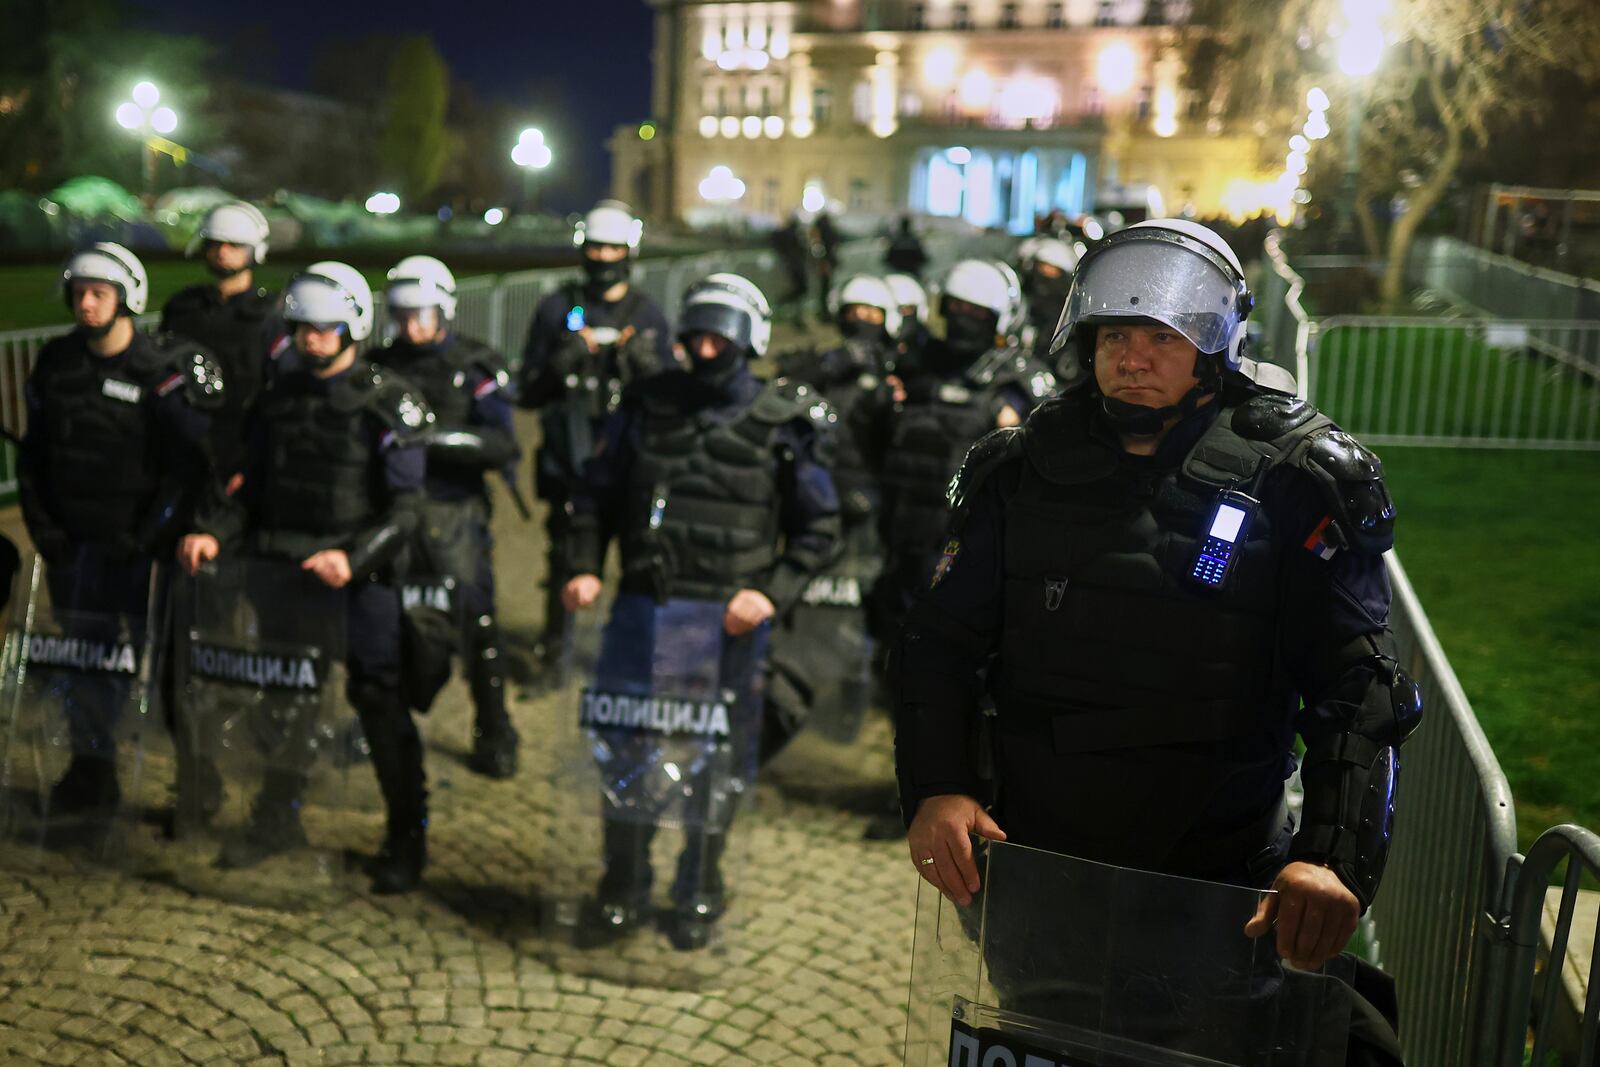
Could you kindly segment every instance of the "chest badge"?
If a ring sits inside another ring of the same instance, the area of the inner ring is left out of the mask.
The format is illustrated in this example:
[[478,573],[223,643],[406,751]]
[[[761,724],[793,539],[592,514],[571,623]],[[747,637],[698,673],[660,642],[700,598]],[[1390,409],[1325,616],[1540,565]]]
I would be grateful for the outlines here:
[[1045,578],[1045,606],[1047,611],[1054,612],[1059,608],[1064,598],[1068,583],[1067,578]]
[[127,403],[134,404],[139,403],[142,395],[142,388],[135,384],[111,378],[103,380],[102,393],[106,397]]
[[953,565],[961,549],[961,543],[959,539],[951,538],[946,544],[940,558],[935,567],[929,588],[937,587],[946,576]]

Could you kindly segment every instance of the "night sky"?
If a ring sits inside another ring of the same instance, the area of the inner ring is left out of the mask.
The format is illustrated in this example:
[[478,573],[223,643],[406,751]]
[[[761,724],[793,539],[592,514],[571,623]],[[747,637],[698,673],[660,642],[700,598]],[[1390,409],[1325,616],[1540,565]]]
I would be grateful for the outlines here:
[[649,117],[652,11],[643,0],[525,0],[521,3],[391,1],[379,4],[316,0],[278,0],[247,7],[191,0],[135,0],[134,8],[142,25],[162,32],[196,34],[222,45],[237,40],[242,27],[266,27],[271,37],[250,49],[251,56],[222,56],[225,62],[248,78],[292,89],[308,89],[312,62],[323,38],[356,38],[374,32],[429,34],[458,80],[468,83],[480,96],[507,101],[544,130],[557,156],[546,192],[547,206],[571,210],[585,207],[609,187],[610,165],[604,142],[616,125]]

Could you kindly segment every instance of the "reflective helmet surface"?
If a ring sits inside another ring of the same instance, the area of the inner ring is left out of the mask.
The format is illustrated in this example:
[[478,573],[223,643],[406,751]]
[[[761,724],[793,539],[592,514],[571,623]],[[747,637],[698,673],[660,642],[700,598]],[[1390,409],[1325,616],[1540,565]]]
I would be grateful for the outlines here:
[[206,213],[194,237],[188,245],[187,254],[193,255],[204,241],[216,241],[244,246],[250,249],[253,263],[263,263],[267,252],[270,228],[264,215],[250,203],[235,201],[215,206]]
[[889,286],[899,308],[912,307],[916,309],[916,319],[921,322],[926,322],[929,316],[929,303],[927,291],[918,280],[909,275],[896,273],[885,276],[885,281]]
[[848,278],[830,294],[829,305],[835,320],[849,305],[861,305],[880,309],[885,315],[884,328],[890,337],[898,336],[902,323],[899,303],[892,289],[884,279],[875,275],[860,274]]
[[642,239],[643,224],[626,205],[614,200],[602,200],[584,216],[575,229],[574,244],[581,246],[589,243],[617,245],[636,251]]
[[148,304],[149,290],[148,275],[141,261],[130,250],[119,244],[108,242],[99,242],[70,256],[62,268],[61,281],[64,294],[71,306],[70,284],[75,281],[100,281],[114,285],[119,291],[122,305],[131,315],[143,314]]
[[362,341],[371,336],[374,319],[373,299],[369,285],[359,271],[349,265],[333,261],[322,261],[313,264],[292,279],[284,294],[284,317],[287,322],[323,325],[344,323],[353,341]]
[[1183,219],[1161,219],[1138,223],[1107,237],[1080,260],[1051,345],[1051,353],[1058,352],[1074,337],[1077,327],[1129,319],[1155,320],[1175,329],[1205,354],[1221,354],[1230,369],[1238,369],[1247,318],[1253,304],[1238,257],[1220,236],[1205,226]]
[[457,305],[456,281],[451,271],[439,259],[424,255],[414,255],[405,258],[387,273],[386,299],[387,307],[397,310],[417,310],[432,307],[439,307],[441,316],[447,321],[454,319]]
[[763,292],[745,277],[729,273],[716,273],[694,284],[686,294],[677,329],[678,339],[685,340],[696,333],[711,333],[725,338],[759,357],[766,353],[771,337],[771,308]]

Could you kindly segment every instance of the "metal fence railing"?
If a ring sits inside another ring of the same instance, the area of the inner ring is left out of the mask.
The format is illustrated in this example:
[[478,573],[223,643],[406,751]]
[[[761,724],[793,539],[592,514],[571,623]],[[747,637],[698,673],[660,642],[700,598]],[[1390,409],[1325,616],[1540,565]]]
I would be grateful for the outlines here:
[[1450,301],[1487,314],[1519,319],[1600,321],[1600,282],[1538,267],[1473,246],[1452,236],[1417,237],[1408,256],[1405,275],[1410,286],[1432,290]]
[[[1600,875],[1600,838],[1578,827],[1559,827],[1540,838],[1525,857],[1518,853],[1513,801],[1508,783],[1395,552],[1386,557],[1394,592],[1391,623],[1402,663],[1421,686],[1428,711],[1422,728],[1404,749],[1400,809],[1382,889],[1371,909],[1371,952],[1397,980],[1406,1062],[1413,1067],[1520,1067],[1527,1062],[1544,1067],[1570,994],[1562,982],[1579,881]],[[1340,417],[1341,396],[1365,398],[1350,414],[1378,419],[1374,429],[1404,425],[1404,400],[1384,411],[1371,405],[1380,386],[1398,396],[1452,397],[1443,377],[1424,376],[1427,347],[1405,350],[1403,330],[1414,326],[1352,316],[1317,322],[1299,304],[1299,279],[1275,241],[1268,241],[1268,258],[1283,284],[1273,291],[1283,304],[1264,308],[1267,335],[1296,338],[1296,365],[1304,394]],[[1595,1064],[1600,943],[1590,949],[1578,1038],[1579,1065]],[[1594,379],[1567,361],[1523,343],[1516,357],[1584,391],[1584,404],[1593,403]],[[1352,362],[1340,370],[1327,340],[1351,329],[1367,329],[1383,340],[1368,368]],[[1414,432],[1395,434],[1396,441],[1448,444],[1518,444],[1536,447],[1574,447],[1569,439],[1544,440],[1530,430],[1528,436],[1500,439],[1468,435],[1455,439]],[[1543,984],[1535,981],[1544,947],[1545,885],[1564,858],[1569,865],[1558,911],[1551,926]],[[1571,353],[1562,330],[1576,329],[1593,345],[1592,323],[1523,323],[1501,324]],[[1457,369],[1510,374],[1498,357],[1457,360]],[[1497,392],[1516,396],[1515,379],[1498,378],[1485,385],[1485,412],[1493,409]],[[1541,425],[1527,419],[1530,379],[1523,379],[1522,401],[1501,416],[1504,427],[1519,410],[1524,428]],[[1466,320],[1420,320],[1438,328],[1461,327]],[[1471,330],[1489,331],[1496,322],[1470,322]],[[1585,423],[1583,441],[1594,441],[1593,423]],[[1591,368],[1600,351],[1583,348]],[[1348,428],[1368,438],[1358,418]]]
[[1372,444],[1600,450],[1600,322],[1411,317],[1337,316],[1321,320],[1308,332],[1307,374],[1303,381],[1308,398],[1348,430]]
[[1396,978],[1399,996],[1402,1037],[1411,1067],[1489,1065],[1489,1037],[1479,1029],[1503,976],[1504,947],[1493,917],[1501,914],[1501,889],[1516,848],[1516,832],[1510,788],[1397,556],[1387,557],[1394,594],[1391,621],[1402,665],[1419,682],[1427,710],[1423,726],[1403,749],[1400,809],[1382,889],[1371,909],[1379,961]]

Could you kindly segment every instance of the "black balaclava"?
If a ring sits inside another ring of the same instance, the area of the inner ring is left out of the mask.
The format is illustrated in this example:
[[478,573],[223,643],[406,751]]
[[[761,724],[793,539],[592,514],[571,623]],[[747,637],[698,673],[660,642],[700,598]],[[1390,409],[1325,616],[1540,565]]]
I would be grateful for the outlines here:
[[968,363],[994,347],[998,328],[998,316],[991,312],[980,317],[946,312],[944,316],[945,332],[945,346],[955,353],[965,356]]
[[[691,372],[696,379],[710,386],[720,388],[732,380],[746,363],[747,355],[746,349],[730,340],[723,352],[713,359],[708,360],[699,358],[692,350],[688,352]],[[686,347],[690,338],[684,337]]]
[[632,268],[632,254],[613,262],[603,261],[584,255],[582,264],[585,275],[585,293],[591,299],[596,299],[617,284],[630,281]]
[[1058,278],[1048,278],[1041,275],[1036,271],[1029,271],[1023,279],[1023,290],[1031,305],[1047,305],[1052,308],[1054,314],[1059,314],[1062,305],[1064,305],[1072,283],[1072,275],[1064,271]]
[[884,325],[854,318],[845,318],[841,316],[838,329],[845,340],[876,345],[883,344],[889,339]]

